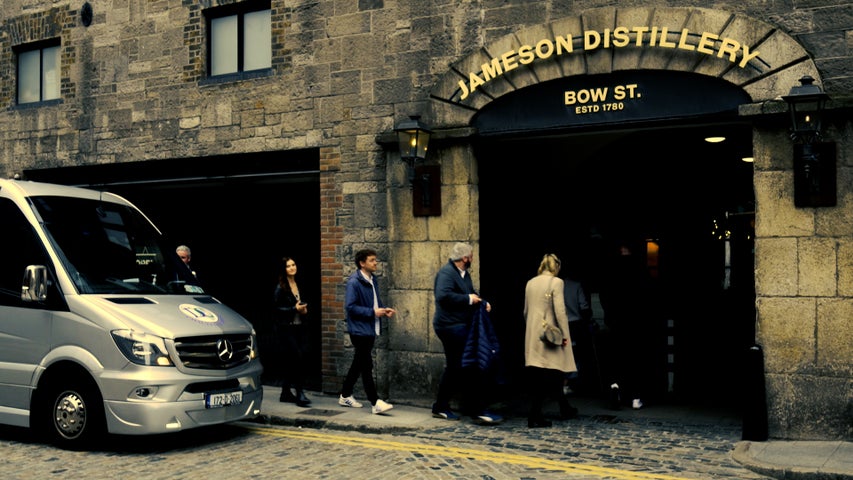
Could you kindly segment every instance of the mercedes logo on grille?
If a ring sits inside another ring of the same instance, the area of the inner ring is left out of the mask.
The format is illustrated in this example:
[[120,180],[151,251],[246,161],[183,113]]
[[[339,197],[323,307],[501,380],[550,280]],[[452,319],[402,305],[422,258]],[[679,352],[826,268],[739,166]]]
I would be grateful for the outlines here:
[[234,352],[234,348],[230,341],[226,339],[218,339],[216,346],[217,350],[217,354],[219,358],[222,362],[227,362],[231,360],[233,356]]

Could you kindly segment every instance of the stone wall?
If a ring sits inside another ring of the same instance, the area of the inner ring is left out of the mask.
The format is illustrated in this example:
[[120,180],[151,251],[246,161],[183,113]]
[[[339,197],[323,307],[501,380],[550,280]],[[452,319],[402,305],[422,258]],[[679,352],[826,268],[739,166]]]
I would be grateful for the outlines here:
[[850,155],[852,138],[849,123],[840,129],[830,126],[824,138],[838,143],[838,206],[826,208],[796,208],[793,201],[793,147],[783,128],[759,125],[754,134],[756,213],[756,235],[755,252],[757,311],[757,343],[763,346],[768,406],[769,435],[776,438],[822,439],[829,438],[849,439],[853,433],[853,327],[850,321],[853,306],[850,267],[853,262],[850,237],[853,232],[853,172]]
[[[475,247],[475,261],[471,269],[475,287],[479,288],[477,259],[479,231],[477,171],[470,145],[443,148],[427,161],[441,166],[442,204],[448,206],[440,216],[412,217],[412,190],[407,180],[396,182],[391,197],[391,217],[406,221],[392,222],[392,259],[390,279],[394,289],[389,294],[389,302],[399,307],[399,315],[392,323],[389,359],[392,363],[386,380],[395,395],[409,399],[425,398],[431,400],[437,390],[444,363],[443,347],[432,328],[432,319],[435,311],[433,291],[435,274],[442,265],[448,261],[453,244],[460,241],[469,242]],[[399,179],[405,179],[403,162],[397,161],[395,169]]]

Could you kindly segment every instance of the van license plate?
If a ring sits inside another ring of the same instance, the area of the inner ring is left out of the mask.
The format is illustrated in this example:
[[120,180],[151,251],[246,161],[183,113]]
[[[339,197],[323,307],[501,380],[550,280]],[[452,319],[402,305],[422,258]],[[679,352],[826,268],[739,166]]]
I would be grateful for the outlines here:
[[242,402],[242,390],[220,393],[205,393],[204,397],[205,399],[205,408],[217,408],[235,405],[240,405]]

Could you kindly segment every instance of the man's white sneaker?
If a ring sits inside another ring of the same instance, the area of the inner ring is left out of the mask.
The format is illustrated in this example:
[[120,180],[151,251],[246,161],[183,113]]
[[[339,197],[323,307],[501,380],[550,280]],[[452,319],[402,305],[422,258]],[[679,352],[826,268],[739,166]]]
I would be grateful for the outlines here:
[[632,400],[632,408],[636,410],[641,409],[643,406],[643,402],[638,398]]
[[344,397],[341,395],[338,400],[339,405],[348,407],[357,408],[362,408],[363,404],[354,399],[352,395],[348,397]]
[[372,408],[372,414],[381,414],[393,409],[393,405],[390,404],[380,399],[378,399],[375,404]]

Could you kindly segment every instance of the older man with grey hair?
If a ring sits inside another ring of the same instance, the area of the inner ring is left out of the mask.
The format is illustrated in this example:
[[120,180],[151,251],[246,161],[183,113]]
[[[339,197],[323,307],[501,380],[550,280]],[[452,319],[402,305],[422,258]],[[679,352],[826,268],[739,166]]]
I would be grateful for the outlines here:
[[[448,262],[439,269],[434,281],[435,311],[433,326],[436,334],[443,344],[446,361],[445,369],[440,382],[437,399],[432,408],[433,417],[451,420],[456,420],[460,417],[452,411],[450,404],[452,396],[458,392],[463,394],[463,409],[481,424],[494,424],[502,421],[502,416],[486,411],[487,402],[482,396],[486,389],[482,387],[483,379],[474,371],[462,368],[462,358],[474,315],[484,301],[475,290],[469,270],[474,257],[473,248],[469,243],[458,242],[454,245]],[[486,310],[490,311],[491,307],[486,301]]]
[[191,249],[185,245],[181,245],[176,248],[176,253],[190,272],[192,276],[198,278],[196,273],[191,265]]

